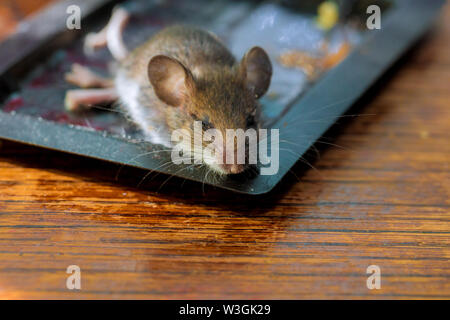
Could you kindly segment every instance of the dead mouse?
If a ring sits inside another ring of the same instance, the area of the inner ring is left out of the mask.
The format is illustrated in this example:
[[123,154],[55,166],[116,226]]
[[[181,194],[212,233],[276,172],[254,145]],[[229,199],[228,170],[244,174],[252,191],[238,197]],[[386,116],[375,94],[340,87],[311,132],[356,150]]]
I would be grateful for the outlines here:
[[[115,59],[119,61],[119,66],[113,80],[103,78],[78,65],[73,66],[72,72],[66,75],[66,80],[84,88],[98,88],[90,89],[69,90],[66,95],[66,109],[75,110],[80,106],[118,100],[131,118],[145,134],[150,142],[171,146],[171,131],[178,129],[185,129],[192,134],[194,121],[201,121],[203,131],[213,128],[221,131],[225,138],[225,129],[237,129],[260,128],[260,105],[257,101],[269,88],[272,72],[272,65],[266,52],[260,47],[252,47],[239,63],[221,41],[212,33],[188,26],[174,26],[163,29],[141,45],[129,53],[123,44],[121,34],[128,18],[127,12],[120,8],[115,10],[108,25],[99,34],[88,36],[87,44],[92,47],[107,45]],[[208,163],[209,167],[222,174],[236,174],[245,170],[249,165],[236,163],[236,156],[234,163],[225,164],[221,159]],[[223,159],[228,150],[223,144]]]

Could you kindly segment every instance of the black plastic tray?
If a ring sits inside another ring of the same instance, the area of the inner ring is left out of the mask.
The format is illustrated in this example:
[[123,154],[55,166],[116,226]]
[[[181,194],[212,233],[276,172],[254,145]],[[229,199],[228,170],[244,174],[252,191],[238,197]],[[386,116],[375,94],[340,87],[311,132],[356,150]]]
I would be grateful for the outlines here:
[[[289,146],[289,151],[280,150],[280,169],[276,175],[269,176],[259,175],[252,177],[226,177],[219,179],[207,176],[202,168],[195,168],[186,169],[175,165],[165,169],[160,166],[168,160],[168,155],[161,153],[155,156],[138,157],[144,153],[160,147],[124,139],[94,131],[84,130],[18,113],[11,113],[0,111],[0,137],[29,144],[156,171],[189,179],[246,194],[261,194],[269,192],[322,134],[332,126],[336,119],[346,111],[428,28],[444,2],[443,0],[415,0],[399,1],[382,16],[382,30],[367,31],[363,40],[342,63],[330,71],[293,104],[283,117],[273,124],[271,128],[278,128],[284,140],[299,142]],[[17,88],[20,79],[32,65],[53,51],[80,35],[76,32],[66,30],[65,17],[60,14],[68,5],[76,4],[81,7],[84,21],[88,22],[102,13],[105,18],[109,13],[114,3],[108,0],[76,1],[71,0],[59,2],[45,10],[21,27],[19,31],[0,45],[0,98],[5,98]],[[292,125],[293,119],[298,119],[300,114],[303,125]],[[288,124],[289,130],[282,130]]]

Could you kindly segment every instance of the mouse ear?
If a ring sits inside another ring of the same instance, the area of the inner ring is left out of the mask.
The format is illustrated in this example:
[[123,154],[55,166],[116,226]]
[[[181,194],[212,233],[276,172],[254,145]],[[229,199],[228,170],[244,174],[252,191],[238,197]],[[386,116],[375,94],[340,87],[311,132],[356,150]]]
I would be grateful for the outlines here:
[[247,85],[254,93],[256,98],[260,98],[261,96],[265,94],[269,87],[271,79],[272,73],[272,65],[268,56],[266,52],[262,48],[258,47],[253,47],[246,53],[241,62],[240,70],[245,80]]
[[158,98],[167,104],[173,106],[181,106],[189,95],[190,91],[194,88],[194,81],[191,73],[180,61],[164,55],[157,55],[151,59],[148,65],[148,77]]

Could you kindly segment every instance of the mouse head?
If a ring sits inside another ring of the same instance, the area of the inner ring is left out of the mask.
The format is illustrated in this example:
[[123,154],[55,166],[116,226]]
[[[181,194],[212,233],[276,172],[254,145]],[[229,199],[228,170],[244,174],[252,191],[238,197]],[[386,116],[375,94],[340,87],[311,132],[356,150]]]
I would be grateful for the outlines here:
[[[258,129],[260,121],[260,106],[257,100],[265,94],[269,87],[272,73],[272,66],[267,54],[262,48],[254,47],[246,53],[241,62],[233,65],[210,64],[204,67],[201,73],[195,70],[195,74],[179,61],[168,56],[160,55],[153,57],[148,66],[148,76],[158,98],[176,112],[170,112],[167,120],[169,125],[173,129],[186,129],[191,133],[191,137],[198,133],[193,124],[197,121],[201,122],[202,134],[213,128],[222,134],[223,140],[214,140],[216,150],[220,150],[207,163],[211,168],[220,173],[227,174],[233,174],[243,172],[248,166],[248,139],[240,140],[245,146],[245,164],[238,160],[238,138],[226,142],[227,130],[248,129]],[[203,142],[204,148],[212,142]],[[234,153],[234,156],[226,156],[230,153]]]

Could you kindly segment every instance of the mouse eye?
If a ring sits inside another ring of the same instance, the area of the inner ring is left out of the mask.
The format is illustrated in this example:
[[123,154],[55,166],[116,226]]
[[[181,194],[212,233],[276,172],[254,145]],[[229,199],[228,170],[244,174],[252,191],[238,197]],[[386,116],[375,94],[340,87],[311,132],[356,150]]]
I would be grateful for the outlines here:
[[213,128],[212,124],[205,120],[202,120],[202,129],[205,131],[209,129]]
[[251,115],[247,117],[246,122],[246,127],[251,127],[255,126],[256,123],[255,118],[253,115]]
[[191,112],[191,117],[196,121],[201,121],[202,123],[202,129],[205,131],[209,129],[213,128],[213,125],[206,119],[201,120],[198,116],[192,113]]

